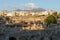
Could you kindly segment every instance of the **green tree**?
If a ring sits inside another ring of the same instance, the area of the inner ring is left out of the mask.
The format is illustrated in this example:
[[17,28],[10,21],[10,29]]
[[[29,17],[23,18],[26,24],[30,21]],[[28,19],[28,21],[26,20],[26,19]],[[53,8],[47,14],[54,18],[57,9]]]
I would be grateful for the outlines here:
[[51,23],[55,23],[53,24],[57,23],[57,18],[55,16],[51,15],[50,15],[45,19],[45,23],[48,25]]
[[56,17],[57,19],[58,17],[57,12],[54,12],[52,15]]
[[56,16],[57,16],[57,12],[54,12],[53,15]]

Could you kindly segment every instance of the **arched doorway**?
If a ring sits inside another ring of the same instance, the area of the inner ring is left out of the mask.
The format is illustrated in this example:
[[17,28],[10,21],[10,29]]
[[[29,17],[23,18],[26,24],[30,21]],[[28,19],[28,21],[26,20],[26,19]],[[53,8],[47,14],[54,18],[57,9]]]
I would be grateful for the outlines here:
[[25,37],[23,36],[18,39],[20,40],[29,40]]
[[14,37],[9,37],[9,40],[16,40],[16,38]]

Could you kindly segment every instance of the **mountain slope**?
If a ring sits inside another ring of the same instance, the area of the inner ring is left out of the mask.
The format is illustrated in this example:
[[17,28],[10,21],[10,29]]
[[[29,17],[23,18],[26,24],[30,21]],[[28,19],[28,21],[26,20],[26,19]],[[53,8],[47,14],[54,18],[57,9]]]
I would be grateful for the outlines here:
[[37,8],[30,10],[34,12],[38,12],[47,11],[45,9],[41,8]]
[[41,8],[36,8],[34,9],[29,10],[25,9],[27,10],[16,9],[15,11],[27,11],[38,12],[47,11],[45,9]]

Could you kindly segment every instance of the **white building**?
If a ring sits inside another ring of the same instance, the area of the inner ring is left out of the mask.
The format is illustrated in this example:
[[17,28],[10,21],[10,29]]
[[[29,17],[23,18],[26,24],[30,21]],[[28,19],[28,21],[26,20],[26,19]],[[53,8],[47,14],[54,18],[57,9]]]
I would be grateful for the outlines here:
[[42,12],[40,12],[39,15],[48,15],[48,12],[46,11]]
[[13,12],[8,12],[6,16],[15,16],[15,11],[11,11]]

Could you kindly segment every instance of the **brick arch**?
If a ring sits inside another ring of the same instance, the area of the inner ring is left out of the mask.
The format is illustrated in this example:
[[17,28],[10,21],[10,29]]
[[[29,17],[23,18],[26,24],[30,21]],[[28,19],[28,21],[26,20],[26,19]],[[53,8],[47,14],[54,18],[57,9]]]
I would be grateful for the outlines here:
[[52,40],[52,37],[41,37],[40,40]]
[[29,39],[24,36],[22,36],[18,38],[20,39],[18,40],[27,40]]
[[40,40],[43,40],[44,38],[45,37],[41,37]]
[[50,36],[49,39],[52,40],[53,40],[52,36]]

